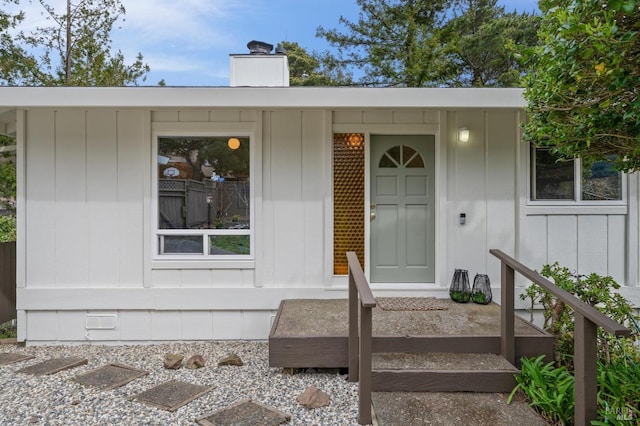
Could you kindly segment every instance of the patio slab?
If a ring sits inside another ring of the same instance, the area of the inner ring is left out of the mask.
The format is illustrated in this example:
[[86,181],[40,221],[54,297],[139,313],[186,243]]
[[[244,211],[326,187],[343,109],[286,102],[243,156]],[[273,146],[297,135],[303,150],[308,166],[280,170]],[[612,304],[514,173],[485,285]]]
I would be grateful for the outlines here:
[[75,358],[70,357],[66,358],[61,358],[51,359],[19,370],[18,373],[21,373],[35,375],[49,375],[57,373],[61,371],[77,367],[88,363],[87,358]]
[[139,402],[172,412],[205,394],[216,387],[214,386],[203,386],[172,380],[163,383],[154,387],[135,396],[133,399]]
[[35,358],[35,356],[16,353],[0,353],[0,366],[28,360]]
[[113,389],[124,385],[140,377],[147,375],[149,373],[123,364],[112,363],[78,376],[76,376],[75,380],[82,385],[93,386],[105,391]]
[[244,400],[209,415],[201,418],[196,421],[200,426],[252,426],[256,425],[275,426],[286,423],[291,420],[291,415],[282,412],[250,400]]

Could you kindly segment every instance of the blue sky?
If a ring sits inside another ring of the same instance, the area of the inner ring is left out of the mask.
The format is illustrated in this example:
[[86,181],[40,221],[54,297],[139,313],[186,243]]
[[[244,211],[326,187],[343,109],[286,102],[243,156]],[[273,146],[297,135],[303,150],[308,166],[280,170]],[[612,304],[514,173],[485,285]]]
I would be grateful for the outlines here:
[[[308,51],[324,51],[331,47],[323,40],[315,37],[316,28],[321,25],[327,29],[339,27],[338,17],[342,16],[353,21],[357,20],[359,9],[353,0],[122,0],[127,11],[124,22],[113,33],[113,47],[122,50],[129,63],[140,51],[152,69],[143,85],[154,85],[163,78],[169,86],[229,86],[229,53],[247,53],[246,43],[252,40],[261,40],[275,45],[282,40],[297,42]],[[42,25],[41,7],[34,1],[21,0],[21,9],[27,12],[28,26]],[[529,12],[537,10],[537,0],[498,0],[509,10],[525,11]],[[60,12],[64,10],[67,0],[49,0]]]

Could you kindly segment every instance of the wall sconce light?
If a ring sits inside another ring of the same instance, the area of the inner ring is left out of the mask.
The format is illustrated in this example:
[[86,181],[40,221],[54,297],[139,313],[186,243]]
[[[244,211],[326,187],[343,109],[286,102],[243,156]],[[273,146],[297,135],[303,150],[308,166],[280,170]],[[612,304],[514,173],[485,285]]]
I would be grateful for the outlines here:
[[462,127],[458,129],[458,141],[462,143],[466,143],[469,141],[470,133],[469,128],[467,127]]
[[228,147],[233,150],[235,150],[239,148],[240,146],[240,140],[237,138],[233,137],[228,139]]

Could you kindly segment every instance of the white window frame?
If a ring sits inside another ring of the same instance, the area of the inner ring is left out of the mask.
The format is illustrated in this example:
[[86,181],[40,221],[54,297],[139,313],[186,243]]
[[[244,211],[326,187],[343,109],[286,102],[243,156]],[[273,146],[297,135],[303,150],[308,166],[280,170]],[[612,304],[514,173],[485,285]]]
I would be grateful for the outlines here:
[[572,200],[536,200],[533,198],[535,189],[534,188],[536,180],[536,171],[533,154],[535,147],[531,146],[528,152],[528,168],[527,205],[532,207],[539,206],[553,206],[586,207],[626,207],[627,203],[627,179],[625,173],[621,173],[621,200],[581,200],[582,182],[582,163],[580,158],[574,158],[574,192]]
[[[152,254],[152,266],[156,268],[172,268],[177,266],[186,267],[190,265],[198,267],[245,268],[253,268],[256,254],[255,236],[256,232],[255,194],[256,176],[256,139],[254,123],[226,123],[222,125],[214,123],[154,123],[152,130],[152,149],[151,210],[152,242],[151,246]],[[244,230],[198,229],[160,229],[158,221],[158,174],[157,170],[158,140],[163,137],[182,137],[242,137],[249,138],[250,184],[249,217],[250,229]],[[210,235],[242,235],[249,235],[250,245],[250,255],[212,255],[207,253],[208,241]],[[203,254],[186,253],[182,254],[160,254],[159,239],[164,235],[203,236]]]

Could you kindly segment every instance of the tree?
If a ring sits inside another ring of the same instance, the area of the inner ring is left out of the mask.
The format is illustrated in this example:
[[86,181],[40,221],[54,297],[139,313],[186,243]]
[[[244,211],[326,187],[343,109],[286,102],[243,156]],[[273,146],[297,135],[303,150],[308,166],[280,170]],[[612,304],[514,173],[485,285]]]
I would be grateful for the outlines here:
[[[76,5],[67,0],[65,13],[60,14],[44,0],[39,0],[51,25],[38,28],[28,35],[21,31],[16,40],[23,45],[13,50],[11,66],[0,77],[10,84],[54,86],[117,86],[137,84],[139,79],[143,80],[149,70],[140,53],[132,64],[127,65],[121,51],[112,52],[110,34],[115,24],[126,12],[120,0],[80,0]],[[27,53],[27,48],[34,52],[43,52],[39,54]]]
[[525,138],[538,146],[548,147],[562,158],[570,159],[579,157],[588,164],[597,161],[611,160],[617,169],[628,172],[638,170],[640,166],[640,100],[638,96],[640,88],[640,6],[636,0],[544,0],[539,3],[543,15],[539,35],[542,45],[529,51],[526,57],[531,69],[526,79],[525,97],[528,102],[529,121],[525,128]]
[[459,87],[512,87],[521,85],[524,72],[517,53],[526,48],[536,46],[539,16],[532,14],[505,13],[505,7],[497,5],[497,0],[460,0],[455,8],[455,16],[444,26],[442,38],[447,45],[447,58],[454,64],[450,68],[453,72],[444,83],[448,86]]
[[339,21],[348,31],[343,33],[335,29],[329,30],[319,27],[316,36],[324,38],[337,49],[336,63],[346,68],[353,67],[363,70],[365,74],[360,81],[360,85],[377,86],[397,86],[416,87],[434,85],[439,78],[442,64],[440,60],[442,48],[439,38],[439,27],[438,22],[444,20],[444,16],[446,2],[442,0],[355,0],[361,9],[358,22],[352,22],[341,16]]
[[[23,73],[22,65],[24,61],[20,60],[26,56],[25,52],[21,48],[17,46],[10,34],[8,30],[13,30],[24,18],[24,13],[19,13],[14,15],[0,8],[0,83],[5,82],[12,84],[20,80]],[[18,0],[3,0],[1,5],[16,4]]]
[[346,27],[346,32],[318,27],[317,36],[324,38],[338,50],[333,60],[341,67],[359,69],[365,74],[359,82],[363,85],[413,87],[454,86],[462,87],[477,86],[511,86],[519,83],[522,73],[514,57],[513,50],[535,43],[535,30],[536,18],[527,14],[505,13],[504,8],[496,6],[496,0],[459,0],[452,2],[441,0],[356,0],[361,9],[358,22],[351,22],[341,16],[339,22]]
[[283,41],[278,45],[286,50],[289,64],[290,78],[290,86],[326,86],[351,85],[351,76],[347,75],[341,74],[339,69],[332,67],[330,61],[325,61],[324,57],[314,54],[310,54],[296,42]]

